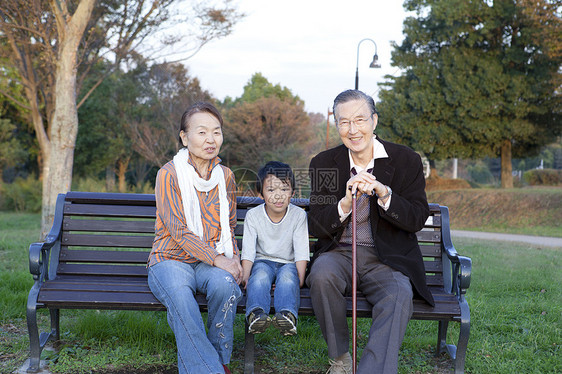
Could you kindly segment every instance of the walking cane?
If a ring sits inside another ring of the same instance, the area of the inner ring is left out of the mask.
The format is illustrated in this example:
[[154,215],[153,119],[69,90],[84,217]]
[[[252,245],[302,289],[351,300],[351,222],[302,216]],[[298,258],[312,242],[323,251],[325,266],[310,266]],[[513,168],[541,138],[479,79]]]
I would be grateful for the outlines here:
[[352,364],[352,373],[355,374],[357,366],[357,253],[356,232],[357,228],[356,215],[357,194],[356,192],[352,194],[352,345],[353,349]]

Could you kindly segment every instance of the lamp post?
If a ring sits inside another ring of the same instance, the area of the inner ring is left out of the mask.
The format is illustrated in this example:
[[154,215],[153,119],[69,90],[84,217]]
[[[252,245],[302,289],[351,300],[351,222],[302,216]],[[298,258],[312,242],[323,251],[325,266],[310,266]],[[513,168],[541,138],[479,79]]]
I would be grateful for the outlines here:
[[334,112],[330,111],[330,108],[328,108],[327,115],[327,123],[326,140],[326,149],[330,148],[329,147],[329,137],[330,119],[330,115],[334,114],[332,113]]
[[355,87],[356,91],[358,89],[359,77],[358,73],[359,53],[359,48],[362,42],[367,41],[367,40],[372,42],[375,46],[375,53],[373,57],[373,60],[369,66],[371,68],[381,68],[381,66],[379,62],[378,63],[377,47],[376,43],[371,39],[367,38],[361,40],[358,44],[357,49],[357,61],[356,68],[355,83]]

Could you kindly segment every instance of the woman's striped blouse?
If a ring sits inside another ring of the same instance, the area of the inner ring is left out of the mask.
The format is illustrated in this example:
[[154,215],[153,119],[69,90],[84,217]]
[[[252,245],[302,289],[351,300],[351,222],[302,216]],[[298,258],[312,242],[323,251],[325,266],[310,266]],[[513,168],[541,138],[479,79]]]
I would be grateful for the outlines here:
[[[160,169],[157,175],[155,191],[156,209],[155,237],[152,250],[149,257],[148,265],[151,266],[163,260],[175,260],[190,263],[202,261],[212,265],[218,253],[215,249],[217,243],[220,239],[220,212],[218,186],[207,193],[194,190],[198,195],[200,205],[203,228],[203,239],[196,235],[186,226],[183,206],[177,177],[173,161],[170,161]],[[235,255],[239,255],[234,233],[236,222],[236,185],[233,173],[229,168],[219,164],[220,158],[216,157],[209,166],[209,174],[213,167],[222,167],[224,172],[230,211],[230,227]],[[193,164],[190,158],[189,162]]]

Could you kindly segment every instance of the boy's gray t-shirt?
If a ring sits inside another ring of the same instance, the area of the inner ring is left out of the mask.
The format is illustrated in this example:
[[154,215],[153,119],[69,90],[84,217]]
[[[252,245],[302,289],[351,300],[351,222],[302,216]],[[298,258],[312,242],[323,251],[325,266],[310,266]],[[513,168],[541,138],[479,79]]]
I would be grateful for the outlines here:
[[247,212],[244,224],[244,228],[241,259],[254,262],[257,260],[269,260],[282,263],[287,263],[299,261],[309,261],[310,257],[309,252],[309,238],[306,212],[302,209],[292,204],[289,204],[286,214],[280,222],[276,223],[272,222],[265,210],[265,203],[251,209]]

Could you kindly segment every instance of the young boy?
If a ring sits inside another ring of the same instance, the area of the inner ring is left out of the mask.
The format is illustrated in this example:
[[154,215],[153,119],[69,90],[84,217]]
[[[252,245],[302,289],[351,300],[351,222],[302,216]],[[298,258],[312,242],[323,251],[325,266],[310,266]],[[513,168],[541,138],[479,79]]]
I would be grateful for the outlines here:
[[[241,260],[244,274],[243,282],[246,286],[246,318],[249,326],[248,333],[263,333],[271,322],[284,335],[296,335],[297,316],[300,300],[300,288],[304,283],[306,267],[309,260],[309,241],[306,211],[289,203],[294,193],[295,178],[289,165],[276,161],[271,161],[259,170],[256,187],[264,201],[264,203],[248,211],[245,219]],[[274,295],[274,306],[276,313],[272,320],[269,316],[272,284],[275,284]]]

